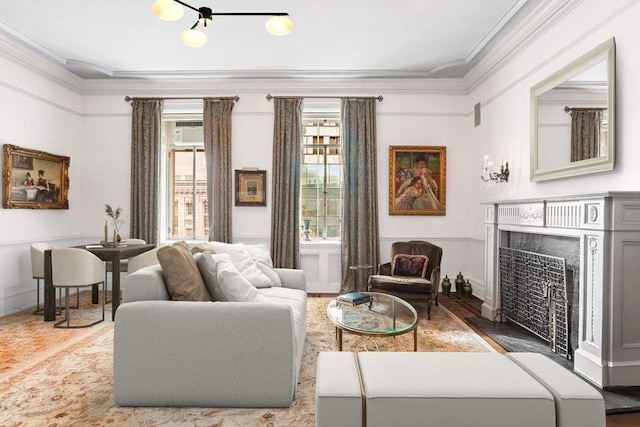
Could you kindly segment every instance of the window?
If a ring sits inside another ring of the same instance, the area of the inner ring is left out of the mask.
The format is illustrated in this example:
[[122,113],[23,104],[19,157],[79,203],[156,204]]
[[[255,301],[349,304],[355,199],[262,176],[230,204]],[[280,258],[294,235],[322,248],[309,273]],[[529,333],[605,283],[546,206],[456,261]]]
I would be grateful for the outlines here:
[[310,106],[306,100],[303,110],[304,129],[303,133],[301,171],[301,241],[316,240],[340,240],[342,208],[342,170],[343,164],[340,136],[339,103],[331,110],[320,111]]
[[203,139],[202,120],[201,115],[194,116],[164,115],[163,120],[162,140],[164,159],[162,165],[163,187],[161,200],[165,200],[162,224],[166,224],[166,234],[160,237],[164,240],[208,240],[209,230],[207,207],[207,181]]

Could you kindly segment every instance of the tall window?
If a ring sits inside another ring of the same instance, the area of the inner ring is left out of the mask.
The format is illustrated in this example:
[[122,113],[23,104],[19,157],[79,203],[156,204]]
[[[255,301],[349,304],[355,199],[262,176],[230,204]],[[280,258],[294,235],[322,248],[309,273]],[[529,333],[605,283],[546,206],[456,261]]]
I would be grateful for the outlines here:
[[332,240],[338,241],[340,237],[342,209],[342,170],[343,164],[342,147],[340,139],[340,128],[339,111],[321,113],[325,118],[320,118],[320,113],[308,107],[306,100],[303,111],[304,129],[302,145],[301,182],[301,241]]
[[163,130],[162,137],[165,160],[163,165],[164,191],[164,219],[163,224],[166,224],[165,240],[208,240],[209,228],[207,213],[207,182],[203,138],[202,119],[201,115],[196,117],[165,116],[163,122]]

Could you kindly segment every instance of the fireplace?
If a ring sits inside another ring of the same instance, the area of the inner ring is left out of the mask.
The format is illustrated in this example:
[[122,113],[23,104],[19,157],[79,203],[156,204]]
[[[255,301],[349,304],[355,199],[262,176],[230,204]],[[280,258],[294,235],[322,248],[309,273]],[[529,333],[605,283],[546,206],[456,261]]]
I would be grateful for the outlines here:
[[[540,269],[558,268],[565,271],[556,279],[549,278],[533,285],[540,294],[537,299],[548,297],[546,303],[553,312],[566,305],[566,312],[546,313],[547,324],[542,324],[541,329],[555,328],[560,335],[568,333],[568,342],[560,351],[573,358],[575,371],[599,387],[640,385],[640,312],[637,308],[640,304],[640,192],[604,192],[598,193],[490,202],[484,203],[485,221],[485,294],[482,309],[483,316],[491,320],[516,316],[512,314],[504,315],[505,305],[511,304],[509,290],[501,289],[502,273],[509,268],[500,259],[500,252],[534,253],[540,263]],[[518,309],[523,311],[529,302],[522,302]],[[553,261],[565,267],[553,266]],[[538,314],[526,314],[535,318]],[[566,320],[566,332],[562,324]],[[552,342],[557,348],[559,342]],[[502,300],[503,293],[507,300]]]

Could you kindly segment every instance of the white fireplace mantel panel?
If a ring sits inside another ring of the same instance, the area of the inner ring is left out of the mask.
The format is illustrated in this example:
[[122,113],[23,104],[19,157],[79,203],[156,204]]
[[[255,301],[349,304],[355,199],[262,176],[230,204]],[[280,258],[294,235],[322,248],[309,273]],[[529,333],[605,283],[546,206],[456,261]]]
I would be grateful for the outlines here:
[[485,218],[485,274],[486,292],[481,315],[493,320],[499,312],[500,305],[498,253],[502,235],[510,231],[559,236],[571,236],[580,238],[580,295],[579,312],[579,347],[574,354],[574,370],[600,387],[640,385],[640,311],[640,302],[640,192],[601,192],[594,193],[484,202]]

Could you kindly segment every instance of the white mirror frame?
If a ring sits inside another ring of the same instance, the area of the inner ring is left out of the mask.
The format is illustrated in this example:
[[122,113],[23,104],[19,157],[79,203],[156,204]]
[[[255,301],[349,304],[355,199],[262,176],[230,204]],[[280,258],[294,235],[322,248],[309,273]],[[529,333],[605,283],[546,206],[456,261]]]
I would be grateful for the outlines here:
[[[530,179],[535,182],[613,170],[615,163],[615,39],[611,38],[597,47],[566,66],[531,88],[531,139],[530,144],[531,152]],[[590,68],[605,59],[607,60],[607,104],[608,124],[607,139],[605,143],[607,147],[606,156],[573,162],[566,165],[546,168],[540,168],[538,158],[538,97],[569,79]]]

